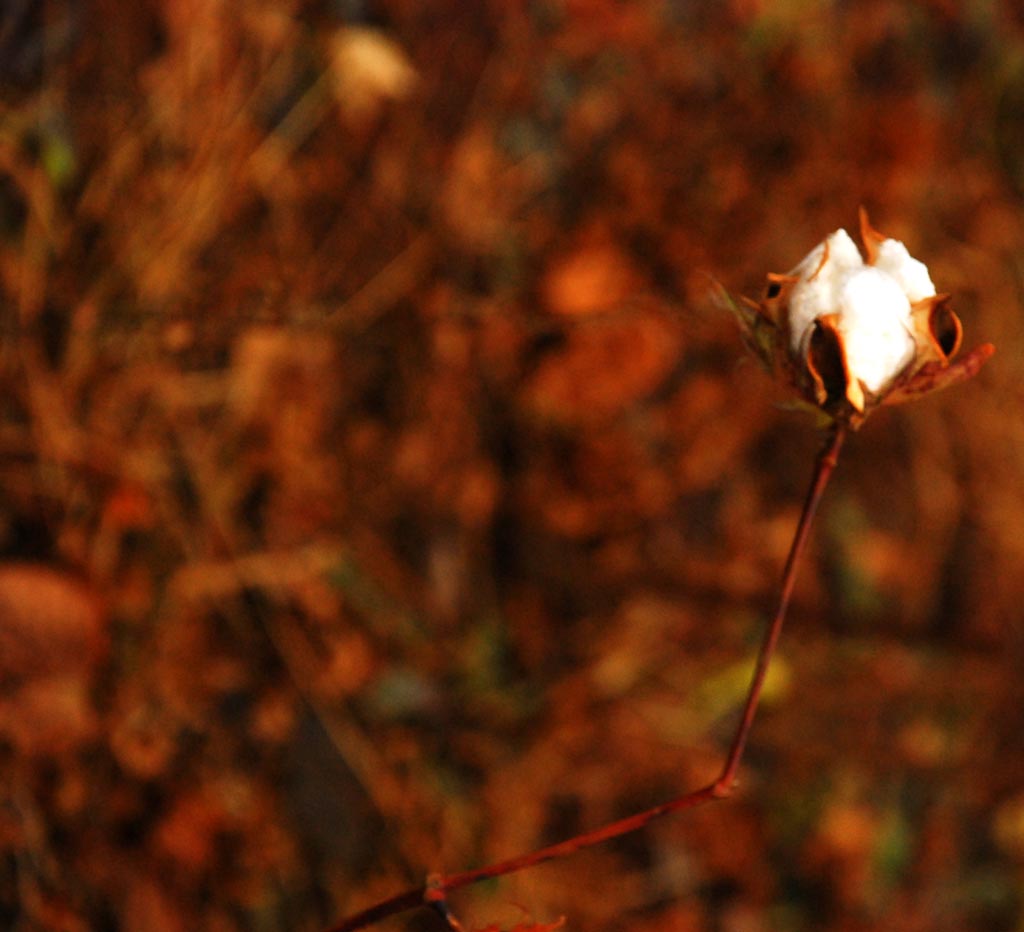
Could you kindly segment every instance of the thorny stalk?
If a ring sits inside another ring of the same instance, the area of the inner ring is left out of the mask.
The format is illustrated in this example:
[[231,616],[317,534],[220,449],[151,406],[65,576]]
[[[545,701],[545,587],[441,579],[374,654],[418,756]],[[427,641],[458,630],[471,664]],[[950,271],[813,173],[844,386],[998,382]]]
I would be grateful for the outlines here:
[[510,874],[578,851],[640,829],[656,818],[731,795],[735,784],[735,775],[746,745],[772,657],[775,651],[794,588],[796,567],[806,544],[814,515],[834,469],[849,428],[844,420],[836,420],[819,457],[784,568],[776,611],[763,636],[751,682],[738,726],[719,776],[707,786],[652,808],[532,852],[472,870],[447,876],[431,875],[425,884],[396,895],[347,918],[325,932],[354,932],[390,916],[421,906],[429,906],[440,912],[452,928],[459,928],[447,907],[446,896],[453,891],[480,881]]

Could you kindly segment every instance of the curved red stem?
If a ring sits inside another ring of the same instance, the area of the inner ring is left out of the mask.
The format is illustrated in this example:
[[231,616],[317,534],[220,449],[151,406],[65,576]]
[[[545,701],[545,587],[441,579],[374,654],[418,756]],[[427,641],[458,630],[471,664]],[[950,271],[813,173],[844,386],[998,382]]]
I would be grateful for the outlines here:
[[731,795],[735,781],[735,774],[747,743],[770,663],[775,651],[794,588],[796,567],[807,541],[814,514],[837,463],[839,454],[849,428],[843,422],[836,422],[819,456],[784,568],[776,611],[764,634],[739,724],[720,774],[716,780],[704,787],[652,808],[526,854],[465,872],[432,878],[429,884],[408,890],[349,917],[325,932],[354,932],[387,917],[418,906],[444,904],[444,898],[448,893],[477,882],[513,873],[609,840],[642,828],[655,818]]

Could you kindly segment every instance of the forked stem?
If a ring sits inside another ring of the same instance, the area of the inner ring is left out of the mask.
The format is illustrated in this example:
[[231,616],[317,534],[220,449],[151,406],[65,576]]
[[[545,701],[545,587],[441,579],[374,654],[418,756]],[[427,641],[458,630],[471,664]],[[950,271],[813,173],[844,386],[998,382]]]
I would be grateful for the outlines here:
[[640,829],[656,818],[731,795],[735,782],[735,774],[743,754],[762,692],[770,663],[776,648],[794,588],[796,567],[806,544],[814,515],[838,460],[838,456],[849,429],[845,422],[837,421],[832,428],[827,441],[818,457],[812,480],[785,564],[776,611],[763,636],[751,682],[738,726],[719,776],[707,786],[652,808],[532,852],[473,870],[447,876],[432,875],[428,883],[392,897],[349,917],[325,932],[354,932],[392,915],[420,906],[430,906],[447,915],[445,898],[448,893],[477,882],[513,873],[575,852]]

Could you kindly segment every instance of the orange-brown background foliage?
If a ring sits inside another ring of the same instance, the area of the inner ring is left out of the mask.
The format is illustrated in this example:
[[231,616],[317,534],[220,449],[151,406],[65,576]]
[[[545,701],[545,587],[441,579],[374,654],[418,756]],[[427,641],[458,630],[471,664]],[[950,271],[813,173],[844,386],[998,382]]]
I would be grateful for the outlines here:
[[[437,870],[455,871],[546,843],[706,783],[722,759],[819,439],[742,351],[733,320],[709,297],[712,278],[749,294],[866,205],[877,228],[907,241],[965,321],[968,345],[991,339],[1000,351],[977,381],[917,405],[878,414],[849,444],[822,511],[736,797],[584,854],[458,894],[453,905],[469,928],[567,918],[567,930],[1020,930],[1024,924],[1024,448],[1020,322],[1024,269],[1024,23],[1014,2],[481,0],[43,0],[3,5],[0,46],[0,927],[28,930],[313,930]],[[390,921],[435,930],[438,918],[421,914]]]

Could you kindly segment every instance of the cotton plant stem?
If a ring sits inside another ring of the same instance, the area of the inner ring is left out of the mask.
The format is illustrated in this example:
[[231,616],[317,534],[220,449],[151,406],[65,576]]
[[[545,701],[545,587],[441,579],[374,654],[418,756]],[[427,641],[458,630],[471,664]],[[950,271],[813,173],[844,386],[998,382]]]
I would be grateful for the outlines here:
[[819,454],[812,480],[784,567],[776,612],[766,630],[760,647],[755,669],[739,725],[721,774],[712,786],[716,797],[729,795],[732,789],[736,770],[743,754],[766,677],[769,665],[777,645],[794,587],[797,563],[805,547],[816,510],[837,463],[839,454],[849,429],[843,421],[837,421],[831,429],[827,442]]
[[775,651],[794,588],[796,567],[806,544],[814,515],[838,460],[838,456],[849,429],[845,423],[836,422],[819,457],[784,568],[776,611],[763,636],[751,682],[738,726],[719,776],[707,786],[657,806],[557,843],[523,855],[465,872],[444,876],[434,875],[422,886],[408,890],[349,917],[325,932],[355,932],[385,918],[419,906],[439,907],[445,912],[445,898],[448,893],[477,882],[509,874],[564,856],[640,829],[658,817],[729,796],[735,784],[735,775],[746,745],[772,657]]

